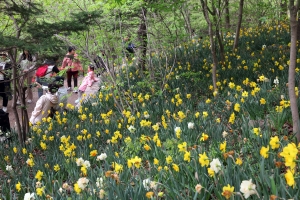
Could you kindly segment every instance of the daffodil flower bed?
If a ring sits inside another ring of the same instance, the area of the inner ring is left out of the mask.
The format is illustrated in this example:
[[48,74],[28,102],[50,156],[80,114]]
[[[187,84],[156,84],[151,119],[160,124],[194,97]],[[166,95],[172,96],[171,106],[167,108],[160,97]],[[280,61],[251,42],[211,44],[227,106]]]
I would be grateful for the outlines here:
[[[288,55],[278,44],[288,45],[287,28],[283,23],[281,26],[270,26],[255,30],[243,30],[240,49],[235,52],[226,52],[226,60],[218,70],[218,91],[213,91],[210,74],[209,44],[207,40],[195,41],[177,48],[174,52],[179,55],[176,67],[158,67],[157,71],[162,71],[156,79],[161,81],[143,81],[140,71],[135,68],[124,68],[118,75],[118,85],[105,84],[99,93],[92,96],[88,102],[83,102],[78,109],[71,105],[67,105],[68,113],[56,113],[54,119],[46,118],[32,128],[24,148],[15,143],[1,146],[1,182],[0,198],[6,199],[178,199],[296,199],[300,196],[299,183],[299,145],[295,141],[293,135],[286,126],[291,120],[288,96],[286,87]],[[229,49],[232,44],[232,37],[228,35],[225,46]],[[131,87],[122,83],[128,73]],[[270,31],[276,37],[265,40]],[[116,103],[122,101],[124,109],[120,110]]]

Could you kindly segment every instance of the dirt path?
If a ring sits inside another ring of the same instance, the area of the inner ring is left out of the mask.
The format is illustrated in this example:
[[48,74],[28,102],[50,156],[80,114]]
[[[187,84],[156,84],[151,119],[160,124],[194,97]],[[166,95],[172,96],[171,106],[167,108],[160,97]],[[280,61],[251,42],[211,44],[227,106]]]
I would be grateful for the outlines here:
[[[29,104],[27,102],[27,108],[29,119],[31,115],[31,114],[35,107],[36,103],[38,99],[37,88],[34,88],[33,91],[33,102]],[[14,116],[11,104],[12,106],[12,101],[9,101],[8,104],[7,108],[7,112],[9,113],[10,124],[13,129],[15,122],[15,114]],[[98,91],[99,87],[99,83],[94,83],[92,87],[87,89],[86,94],[94,94]],[[68,98],[68,103],[75,105],[75,99],[76,101],[78,97],[77,93],[73,93],[72,91],[69,91],[70,96]],[[78,82],[80,84],[83,78],[84,77],[80,76]],[[0,108],[2,108],[2,97],[0,100]],[[67,84],[65,79],[65,87],[67,87]],[[72,80],[72,84],[73,86],[73,82]]]

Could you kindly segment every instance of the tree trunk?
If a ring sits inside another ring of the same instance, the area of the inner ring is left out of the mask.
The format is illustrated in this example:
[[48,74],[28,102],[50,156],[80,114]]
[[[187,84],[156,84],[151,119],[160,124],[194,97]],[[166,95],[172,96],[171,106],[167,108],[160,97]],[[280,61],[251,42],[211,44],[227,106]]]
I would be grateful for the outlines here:
[[226,31],[229,31],[230,29],[230,22],[229,7],[229,0],[225,0],[225,27]]
[[296,134],[296,137],[299,143],[300,140],[299,116],[297,104],[297,98],[295,92],[295,73],[297,54],[297,29],[298,23],[297,16],[299,5],[299,0],[297,0],[296,5],[294,1],[295,0],[290,0],[290,7],[289,5],[290,12],[290,16],[291,36],[290,57],[289,73],[288,80],[288,87],[292,117],[293,125],[293,133]]
[[24,142],[21,125],[19,115],[16,106],[16,101],[18,87],[17,86],[17,80],[18,82],[17,75],[17,71],[16,56],[17,52],[16,49],[13,49],[13,51],[10,56],[11,57],[12,65],[12,73],[13,91],[13,96],[14,98],[12,100],[12,107],[15,117],[16,121],[15,122],[17,130],[19,143],[22,145]]
[[148,40],[147,39],[147,27],[146,23],[147,9],[144,7],[142,7],[141,10],[140,20],[140,24],[139,29],[137,33],[138,33],[138,39],[140,44],[139,46],[140,52],[141,52],[139,57],[138,64],[139,68],[143,70],[144,72],[146,69],[146,57]]
[[239,8],[238,21],[236,31],[234,43],[233,47],[233,51],[238,47],[238,43],[240,34],[240,30],[242,21],[243,10],[244,0],[240,0]]
[[210,41],[211,48],[210,46],[213,61],[212,76],[212,78],[214,90],[217,90],[217,86],[216,84],[217,80],[216,75],[216,71],[218,62],[216,54],[214,39],[214,34],[211,19],[210,21],[208,11],[207,4],[207,0],[200,0],[202,6],[202,10],[205,18],[208,25]]
[[215,10],[214,13],[215,14],[213,18],[214,20],[214,22],[216,26],[216,32],[215,32],[219,46],[219,51],[222,63],[226,62],[225,61],[225,57],[223,41],[221,29],[220,30],[221,24],[221,18],[219,10],[214,7],[213,9]]
[[283,19],[287,16],[287,0],[281,0],[280,5],[281,9],[280,10],[280,17],[279,15],[280,19],[284,20]]
[[300,41],[300,17],[298,17],[297,28],[297,41]]
[[[15,121],[17,128],[18,138],[20,145],[24,145],[24,143],[26,139],[26,133],[28,132],[23,132],[22,130],[22,126],[24,126],[24,124],[23,122],[21,126],[19,115],[17,111],[16,104],[17,91],[19,91],[19,98],[22,93],[21,87],[18,87],[18,85],[23,85],[23,83],[19,84],[16,82],[21,80],[20,79],[18,76],[17,71],[18,71],[17,64],[18,55],[17,54],[17,48],[13,48],[10,52],[10,55],[12,63],[12,68],[13,88],[13,96],[14,96],[13,100],[12,107],[15,117],[16,123]],[[20,26],[23,26],[21,25],[19,26],[16,19],[15,18],[11,13],[9,16],[12,21],[13,21],[15,28],[16,34],[16,38],[20,38],[21,34],[21,30]],[[24,119],[23,113],[21,111],[21,119]],[[27,125],[25,126],[28,126],[29,121],[27,121]],[[22,104],[25,105],[25,110],[26,108],[26,104]],[[6,4],[8,6],[7,1]],[[28,115],[27,118],[28,120]]]
[[183,17],[184,18],[185,26],[186,31],[191,39],[192,39],[193,33],[194,35],[191,25],[190,20],[190,16],[189,9],[185,7],[187,6],[185,4],[187,3],[184,3],[180,10]]

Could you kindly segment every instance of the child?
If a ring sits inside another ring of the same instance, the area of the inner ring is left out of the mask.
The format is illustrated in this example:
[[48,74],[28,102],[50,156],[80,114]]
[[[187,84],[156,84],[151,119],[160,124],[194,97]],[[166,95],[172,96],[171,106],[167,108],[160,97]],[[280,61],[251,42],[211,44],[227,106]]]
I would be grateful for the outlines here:
[[81,99],[82,95],[85,91],[87,87],[91,87],[93,83],[98,81],[98,80],[95,76],[94,71],[94,67],[93,65],[89,65],[88,68],[88,72],[86,76],[84,78],[80,86],[79,87],[78,98],[75,102],[77,105]]
[[59,100],[59,98],[57,94],[58,88],[58,86],[52,83],[48,85],[48,92],[44,95],[39,98],[33,111],[31,116],[30,121],[33,125],[42,120],[42,118],[47,118],[49,115],[48,111],[49,112],[50,112],[52,108],[56,110],[58,106]]

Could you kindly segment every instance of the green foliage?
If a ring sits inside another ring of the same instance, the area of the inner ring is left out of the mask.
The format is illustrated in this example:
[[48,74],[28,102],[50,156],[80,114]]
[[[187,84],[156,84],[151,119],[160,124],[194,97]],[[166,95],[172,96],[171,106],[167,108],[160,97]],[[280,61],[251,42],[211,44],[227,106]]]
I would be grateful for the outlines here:
[[[98,93],[94,94],[77,109],[68,104],[68,113],[57,113],[54,119],[43,119],[40,125],[31,127],[30,137],[23,148],[13,140],[8,146],[0,145],[0,166],[4,175],[0,182],[2,186],[0,198],[22,198],[26,192],[34,192],[36,198],[45,199],[48,194],[54,199],[94,199],[101,198],[101,194],[108,199],[146,199],[149,191],[153,192],[153,199],[222,199],[225,185],[235,186],[230,198],[241,199],[241,181],[250,180],[256,185],[256,194],[252,194],[250,198],[254,199],[269,198],[272,194],[285,199],[297,198],[299,194],[299,179],[295,177],[296,187],[292,187],[285,176],[290,168],[288,161],[295,159],[296,173],[299,167],[298,157],[286,159],[282,156],[277,156],[289,145],[293,147],[294,137],[283,125],[291,120],[285,82],[287,75],[289,27],[281,22],[280,26],[272,24],[243,30],[237,51],[231,52],[234,37],[230,32],[224,36],[225,54],[225,63],[218,63],[217,82],[218,91],[212,91],[211,70],[212,60],[208,38],[187,40],[187,35],[183,27],[184,22],[179,9],[183,1],[136,1],[97,1],[86,8],[78,1],[70,1],[67,8],[74,11],[73,19],[63,19],[68,12],[64,6],[59,7],[57,18],[32,20],[32,27],[39,27],[41,32],[51,25],[56,29],[38,34],[25,28],[26,32],[20,39],[14,41],[14,36],[6,35],[1,32],[0,39],[11,45],[18,41],[18,47],[32,47],[48,53],[59,47],[57,39],[52,37],[56,33],[66,37],[65,43],[73,43],[94,55],[102,48],[120,58],[108,58],[110,62],[122,61],[122,36],[136,31],[139,21],[138,16],[139,6],[147,6],[150,12],[149,27],[149,46],[151,53],[148,57],[150,64],[146,71],[140,71],[136,66],[136,57],[121,67],[116,63],[116,79],[104,83]],[[37,197],[37,181],[36,174],[39,169],[44,174],[40,181],[44,192]],[[213,159],[219,159],[219,172],[210,173]],[[271,136],[279,136],[278,148],[272,148]],[[79,191],[76,187],[86,177],[90,182]],[[208,165],[203,165],[200,160],[200,154],[207,154]],[[268,148],[268,157],[263,158],[262,148]],[[199,16],[198,8],[196,4],[192,16]],[[153,181],[148,188],[145,184],[146,179]],[[20,191],[15,190],[18,182],[22,183]],[[107,159],[96,158],[106,152]],[[194,27],[200,28],[203,24],[193,22]],[[196,184],[201,184],[201,191],[197,192]],[[253,16],[246,18],[256,20],[262,17]],[[265,0],[261,4],[264,9],[268,7]],[[187,1],[189,9],[195,1]],[[29,158],[33,159],[35,165],[31,166]],[[223,150],[219,147],[225,142],[226,146]],[[273,82],[276,77],[280,80],[278,84]],[[297,147],[288,152],[298,152]],[[89,162],[79,163],[79,158]],[[6,166],[12,166],[12,170],[6,170]],[[238,3],[232,3],[236,10]],[[132,125],[136,131],[129,131]],[[79,8],[85,8],[83,12],[79,12]],[[130,161],[136,159],[129,168]],[[169,155],[173,161],[166,160]],[[38,47],[42,44],[48,44],[44,47]],[[188,160],[186,153],[191,153]],[[57,165],[61,168],[55,171]]]

